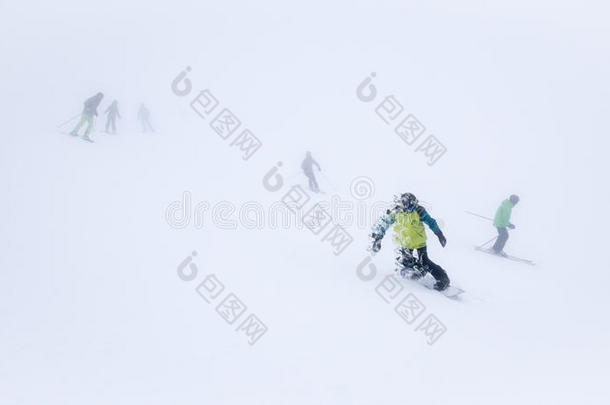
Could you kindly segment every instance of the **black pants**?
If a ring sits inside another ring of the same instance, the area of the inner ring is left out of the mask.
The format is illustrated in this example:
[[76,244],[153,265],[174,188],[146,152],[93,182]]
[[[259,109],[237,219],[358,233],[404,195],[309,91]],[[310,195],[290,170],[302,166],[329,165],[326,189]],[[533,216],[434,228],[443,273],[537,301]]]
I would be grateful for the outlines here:
[[504,227],[502,228],[497,228],[498,234],[498,236],[494,245],[492,249],[497,253],[503,251],[505,245],[509,237],[508,230]]
[[[445,270],[440,266],[431,261],[428,256],[427,252],[427,248],[425,245],[424,247],[417,249],[418,257],[422,265],[424,265],[429,271],[432,276],[439,282],[445,286],[449,285],[450,281],[448,276]],[[412,250],[408,249],[409,253],[412,253]]]

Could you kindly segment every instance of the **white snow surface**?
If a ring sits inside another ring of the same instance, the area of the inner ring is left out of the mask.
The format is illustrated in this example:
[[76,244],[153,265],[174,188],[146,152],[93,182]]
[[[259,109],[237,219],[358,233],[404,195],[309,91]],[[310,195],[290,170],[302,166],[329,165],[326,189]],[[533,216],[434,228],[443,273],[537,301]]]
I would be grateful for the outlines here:
[[[2,140],[0,150],[1,213],[0,238],[0,403],[9,405],[128,404],[262,404],[610,404],[608,384],[610,352],[607,240],[610,32],[607,3],[591,1],[323,1],[191,2],[27,0],[0,4]],[[269,209],[295,184],[307,184],[299,165],[308,149],[322,167],[318,182],[327,194],[313,196],[307,207],[334,198],[368,207],[410,190],[442,225],[448,242],[444,249],[428,230],[429,257],[446,269],[453,283],[467,291],[456,301],[411,281],[400,281],[400,294],[387,304],[375,290],[394,269],[394,247],[389,234],[372,260],[378,272],[370,282],[357,277],[356,268],[367,256],[369,226],[344,225],[354,241],[338,256],[329,244],[306,228],[274,229],[267,219],[255,230],[238,213],[247,202]],[[206,88],[220,101],[216,111],[228,107],[263,145],[248,161],[230,139],[224,141],[190,106],[191,101]],[[466,209],[491,217],[500,202],[514,192],[522,198],[514,210],[507,253],[535,260],[534,267],[475,252],[474,247],[496,235],[489,221],[466,214]],[[413,113],[427,128],[419,142],[407,146],[374,111],[391,94],[405,107],[400,118]],[[64,134],[71,126],[55,127],[80,111],[84,100],[99,91],[105,93],[91,144]],[[165,213],[187,191],[194,205],[208,203],[201,225],[193,215],[181,230],[169,223]],[[215,309],[232,292],[248,309],[231,325]],[[410,293],[426,308],[410,325],[395,312],[396,305]],[[416,146],[432,133],[448,150],[433,166]],[[226,287],[216,299],[207,304],[195,289],[211,273]],[[253,346],[238,326],[252,313],[268,327]],[[119,101],[118,135],[103,134],[103,111],[114,98]],[[263,176],[280,161],[284,188],[273,193],[263,187]],[[417,325],[433,314],[447,329],[434,343]],[[198,273],[194,281],[180,280],[176,268],[195,250]],[[224,201],[237,209],[229,215],[237,229],[223,229],[211,208]],[[192,91],[183,98],[172,93],[171,83],[188,65]],[[357,97],[356,87],[373,72],[377,98],[368,104]],[[141,133],[135,117],[141,102],[149,107],[156,133]],[[366,177],[375,185],[367,199],[357,200],[349,190],[354,178]]]

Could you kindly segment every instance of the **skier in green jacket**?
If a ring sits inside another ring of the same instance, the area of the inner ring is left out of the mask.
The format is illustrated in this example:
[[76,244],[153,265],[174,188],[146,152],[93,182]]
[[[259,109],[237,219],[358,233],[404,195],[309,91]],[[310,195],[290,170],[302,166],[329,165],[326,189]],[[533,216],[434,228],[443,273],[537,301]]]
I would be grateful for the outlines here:
[[497,228],[498,236],[492,248],[494,253],[504,257],[508,255],[503,250],[509,236],[507,228],[512,229],[516,228],[510,221],[512,209],[519,201],[519,197],[513,194],[507,199],[503,201],[497,210],[494,218],[493,225]]
[[97,109],[103,97],[103,93],[99,92],[97,94],[91,97],[84,102],[84,106],[80,121],[76,126],[69,134],[73,136],[78,136],[78,132],[81,127],[85,124],[87,124],[87,127],[83,136],[83,139],[93,143],[93,140],[88,136],[93,128],[94,120],[94,116],[98,115]]
[[[434,289],[442,291],[449,287],[450,280],[444,269],[430,260],[427,251],[425,224],[433,231],[438,238],[441,246],[445,246],[447,242],[435,219],[430,216],[424,207],[420,206],[416,197],[411,193],[405,193],[396,198],[395,208],[387,210],[373,229],[371,236],[373,240],[372,250],[377,253],[381,247],[381,241],[390,226],[394,225],[394,242],[399,245],[397,261],[401,276],[416,279],[423,277],[429,271],[436,281]],[[417,251],[418,259],[413,258],[413,250]]]

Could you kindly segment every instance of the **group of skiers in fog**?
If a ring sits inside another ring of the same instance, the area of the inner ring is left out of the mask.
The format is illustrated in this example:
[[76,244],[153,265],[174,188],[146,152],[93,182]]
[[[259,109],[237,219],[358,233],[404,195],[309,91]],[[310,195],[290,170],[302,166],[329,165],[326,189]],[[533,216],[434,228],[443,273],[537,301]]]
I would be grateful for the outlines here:
[[[393,205],[379,220],[373,228],[371,235],[372,240],[371,251],[378,252],[381,248],[381,242],[387,230],[393,226],[394,230],[393,240],[398,246],[397,269],[404,278],[419,279],[430,273],[435,280],[434,289],[441,291],[446,290],[450,284],[450,280],[445,270],[429,258],[427,248],[427,239],[424,224],[428,226],[437,237],[441,246],[445,247],[447,240],[436,221],[418,201],[414,194],[408,192],[396,197]],[[502,202],[496,212],[493,222],[498,234],[492,247],[485,251],[507,258],[504,248],[509,236],[508,229],[516,228],[510,221],[513,207],[519,202],[519,197],[513,194]],[[86,125],[82,139],[93,142],[90,135],[94,125],[94,119],[98,114],[97,110],[104,96],[101,91],[86,100],[79,121],[69,135],[78,136],[81,128]],[[313,159],[311,152],[307,151],[301,166],[303,173],[307,178],[310,191],[317,193],[321,191],[314,172],[315,167],[319,173],[321,169],[317,161]],[[119,112],[117,99],[113,101],[104,111],[106,117],[105,132],[116,134],[116,120],[122,118]],[[141,125],[142,132],[154,131],[150,121],[150,112],[142,103],[138,111],[137,118]],[[412,255],[416,250],[417,258]]]
[[[441,291],[446,290],[450,284],[450,280],[445,270],[429,258],[427,248],[427,239],[424,224],[428,226],[437,237],[441,246],[445,247],[447,240],[436,221],[418,201],[415,195],[407,192],[402,194],[395,199],[393,208],[387,210],[374,227],[371,234],[372,240],[372,252],[378,252],[381,248],[381,241],[389,227],[393,226],[394,230],[393,240],[398,246],[397,269],[403,277],[411,279],[419,279],[429,272],[435,280],[434,289]],[[513,207],[519,202],[519,196],[512,194],[500,204],[493,219],[493,226],[496,228],[498,235],[492,248],[487,251],[503,257],[509,256],[503,251],[509,236],[508,229],[516,229],[510,221]],[[314,167],[321,171],[320,167],[308,150],[301,166],[303,173],[307,178],[310,191],[319,193],[320,189],[314,173]],[[417,259],[412,255],[417,250]]]
[[[70,133],[73,136],[79,136],[79,132],[82,127],[86,125],[82,138],[87,141],[94,142],[90,135],[94,126],[95,119],[98,115],[98,108],[104,96],[102,92],[99,92],[85,101],[83,110],[79,121]],[[104,110],[106,117],[105,132],[109,134],[116,134],[116,120],[122,118],[119,112],[117,100],[113,100],[111,104]],[[155,132],[150,122],[150,112],[146,106],[142,103],[139,108],[137,118],[141,126],[143,132]]]

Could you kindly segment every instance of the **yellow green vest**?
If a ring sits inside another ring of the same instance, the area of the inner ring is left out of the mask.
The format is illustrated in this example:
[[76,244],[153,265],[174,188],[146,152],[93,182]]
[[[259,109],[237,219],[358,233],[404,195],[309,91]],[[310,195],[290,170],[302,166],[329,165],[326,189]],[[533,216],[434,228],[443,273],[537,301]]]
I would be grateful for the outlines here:
[[394,224],[394,233],[393,238],[394,242],[409,249],[417,249],[426,246],[426,241],[427,239],[424,226],[420,219],[420,215],[414,210],[410,212],[400,212],[394,214],[395,223]]

